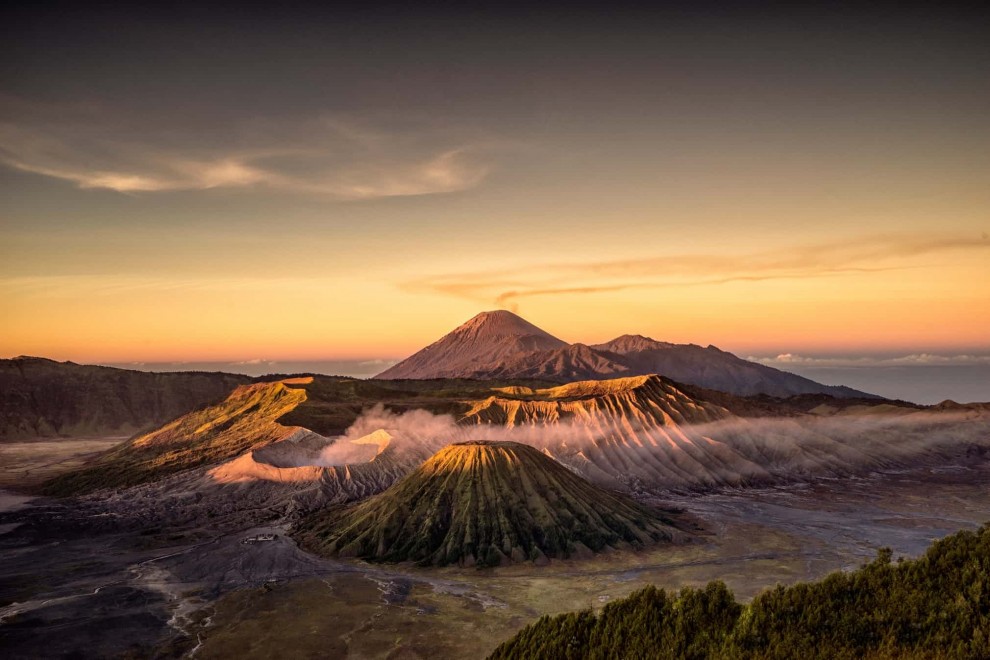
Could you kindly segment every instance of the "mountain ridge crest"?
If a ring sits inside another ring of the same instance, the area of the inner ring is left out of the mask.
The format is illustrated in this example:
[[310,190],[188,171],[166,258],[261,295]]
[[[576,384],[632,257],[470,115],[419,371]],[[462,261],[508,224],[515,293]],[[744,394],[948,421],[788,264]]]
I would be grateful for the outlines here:
[[798,375],[746,360],[712,345],[678,344],[660,341],[640,334],[624,334],[602,344],[567,343],[510,311],[494,310],[480,313],[431,344],[375,376],[383,380],[449,378],[494,378],[545,379],[561,382],[621,378],[655,373],[678,382],[741,396],[765,395],[783,397],[805,394],[826,394],[842,398],[856,397],[881,398],[843,386],[824,385]]

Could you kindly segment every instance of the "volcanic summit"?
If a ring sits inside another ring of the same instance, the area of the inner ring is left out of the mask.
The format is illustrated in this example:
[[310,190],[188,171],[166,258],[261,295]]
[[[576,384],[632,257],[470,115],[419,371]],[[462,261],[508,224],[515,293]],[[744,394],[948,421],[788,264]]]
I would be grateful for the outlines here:
[[487,372],[496,369],[499,365],[514,361],[521,355],[564,348],[569,345],[509,311],[490,311],[480,313],[437,341],[380,374],[376,378],[391,379],[462,377],[468,374]]

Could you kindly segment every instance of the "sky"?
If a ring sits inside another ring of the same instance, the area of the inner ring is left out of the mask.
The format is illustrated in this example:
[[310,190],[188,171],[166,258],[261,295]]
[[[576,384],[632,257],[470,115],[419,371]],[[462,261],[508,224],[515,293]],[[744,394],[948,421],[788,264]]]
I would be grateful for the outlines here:
[[922,9],[728,9],[726,4],[675,3],[662,10],[567,7],[483,10],[373,6],[210,9],[177,5],[159,12],[32,3],[0,15],[7,29],[0,58],[0,356],[31,355],[98,363],[315,361],[370,365],[407,356],[482,310],[508,308],[568,341],[599,342],[630,331],[667,341],[709,344],[796,370],[827,368],[806,360],[885,360],[934,355],[950,366],[990,356],[990,24],[985,14],[944,3]]

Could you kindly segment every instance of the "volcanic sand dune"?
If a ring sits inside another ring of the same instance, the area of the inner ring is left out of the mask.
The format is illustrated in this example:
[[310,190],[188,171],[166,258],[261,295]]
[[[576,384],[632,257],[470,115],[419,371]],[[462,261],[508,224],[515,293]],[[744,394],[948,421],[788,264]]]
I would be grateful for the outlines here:
[[21,441],[8,441],[0,443],[0,488],[23,489],[32,490],[39,485],[61,474],[78,470],[91,460],[115,446],[127,441],[127,437],[91,438],[80,437],[76,438],[37,438]]

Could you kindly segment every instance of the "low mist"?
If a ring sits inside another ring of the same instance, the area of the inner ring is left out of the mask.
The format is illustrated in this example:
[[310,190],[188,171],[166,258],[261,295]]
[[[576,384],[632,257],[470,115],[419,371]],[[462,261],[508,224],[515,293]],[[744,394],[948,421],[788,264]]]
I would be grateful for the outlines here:
[[623,489],[656,491],[794,481],[823,476],[844,476],[925,464],[935,464],[981,456],[990,449],[990,416],[967,413],[912,412],[905,414],[850,415],[821,418],[736,418],[705,424],[680,426],[673,424],[649,426],[602,413],[562,420],[516,426],[458,424],[451,415],[435,415],[423,410],[393,413],[378,405],[364,413],[341,438],[320,453],[317,465],[338,465],[371,460],[382,446],[378,442],[362,445],[353,442],[383,430],[387,433],[387,449],[393,457],[421,460],[450,443],[480,440],[513,441],[534,446],[590,480]]

